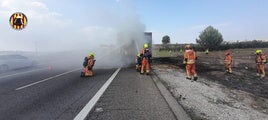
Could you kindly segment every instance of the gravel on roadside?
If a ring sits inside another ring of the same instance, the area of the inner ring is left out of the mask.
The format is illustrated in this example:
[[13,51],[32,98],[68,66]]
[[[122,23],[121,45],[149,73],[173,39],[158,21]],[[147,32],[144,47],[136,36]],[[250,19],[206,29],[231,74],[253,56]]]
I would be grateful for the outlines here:
[[[192,81],[185,79],[185,74],[184,70],[180,69],[173,65],[158,64],[160,65],[152,65],[153,70],[166,86],[172,94],[177,100],[191,116],[193,120],[198,120],[202,119],[203,120],[207,119],[212,120],[268,120],[268,99],[255,96],[252,94],[239,90],[231,89],[227,87],[205,79],[206,77],[199,76],[198,81]],[[261,106],[255,102],[262,102]]]

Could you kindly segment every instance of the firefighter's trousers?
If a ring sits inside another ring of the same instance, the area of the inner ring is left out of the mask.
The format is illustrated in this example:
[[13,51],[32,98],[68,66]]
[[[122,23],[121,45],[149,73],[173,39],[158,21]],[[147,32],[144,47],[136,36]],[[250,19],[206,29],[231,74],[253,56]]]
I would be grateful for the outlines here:
[[225,68],[226,72],[228,72],[232,73],[231,62],[226,62],[225,64]]
[[187,78],[191,78],[193,75],[193,77],[197,77],[196,66],[196,64],[194,63],[192,64],[186,64],[186,70]]
[[147,74],[150,72],[150,61],[148,59],[144,58],[143,57],[141,69],[141,73],[144,73],[145,69]]
[[263,78],[264,76],[265,78],[265,64],[257,64],[257,76],[259,76]]
[[93,76],[93,72],[92,67],[90,70],[87,65],[84,69],[85,73],[85,76]]

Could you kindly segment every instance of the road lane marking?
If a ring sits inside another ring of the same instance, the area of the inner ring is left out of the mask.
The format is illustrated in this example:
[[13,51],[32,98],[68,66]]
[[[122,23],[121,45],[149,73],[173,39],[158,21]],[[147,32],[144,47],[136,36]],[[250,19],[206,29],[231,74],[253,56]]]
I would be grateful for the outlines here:
[[34,85],[40,83],[53,79],[64,75],[67,74],[68,74],[75,71],[80,70],[82,69],[80,68],[78,69],[73,69],[73,70],[62,73],[55,76],[50,77],[36,82],[23,86],[15,89],[16,90],[20,90]]
[[18,75],[29,73],[36,71],[44,70],[48,68],[40,68],[42,69],[37,69],[23,72],[13,74],[2,76],[0,78],[1,79],[13,76]]
[[105,91],[116,76],[119,72],[121,68],[118,68],[113,74],[105,83],[100,89],[94,96],[86,105],[78,114],[74,119],[75,120],[84,120],[93,107],[97,102],[102,95]]

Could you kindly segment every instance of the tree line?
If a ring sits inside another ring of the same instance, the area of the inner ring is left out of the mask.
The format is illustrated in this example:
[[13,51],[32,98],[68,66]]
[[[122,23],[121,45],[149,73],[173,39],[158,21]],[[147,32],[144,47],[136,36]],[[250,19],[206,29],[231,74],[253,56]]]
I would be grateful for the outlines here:
[[[237,40],[236,42],[228,42],[223,40],[223,37],[221,33],[216,29],[211,26],[208,26],[207,28],[202,31],[196,40],[196,44],[191,44],[192,47],[197,51],[203,51],[208,49],[209,51],[233,49],[238,48],[267,48],[268,46],[268,41],[260,40],[242,41]],[[169,44],[170,42],[170,37],[167,35],[165,35],[162,39],[163,46],[158,50],[160,51],[164,50],[179,51],[184,50],[184,48],[185,44]]]
[[[212,49],[207,48],[202,46],[199,44],[190,44],[193,48],[194,50],[199,51],[206,51],[204,50],[209,49],[209,51],[216,51],[232,49],[240,48],[238,49],[253,48],[268,48],[268,41],[258,40],[252,40],[250,41],[241,41],[231,42],[227,42],[225,41],[221,43],[222,44],[216,46]],[[169,44],[159,48],[159,51],[164,51],[162,50],[169,51],[174,51],[180,52],[178,51],[184,50],[184,48],[186,44]]]

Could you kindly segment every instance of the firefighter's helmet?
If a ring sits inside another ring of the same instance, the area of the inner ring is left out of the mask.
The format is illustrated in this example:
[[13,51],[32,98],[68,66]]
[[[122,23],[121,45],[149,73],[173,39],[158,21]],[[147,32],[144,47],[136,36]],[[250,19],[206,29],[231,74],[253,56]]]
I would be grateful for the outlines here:
[[191,49],[191,47],[188,43],[185,47],[185,49]]
[[146,42],[144,45],[144,48],[148,48],[149,46]]
[[94,53],[92,52],[90,52],[88,56],[94,57]]
[[256,49],[256,54],[261,54],[262,52],[262,50],[258,49],[257,51]]

